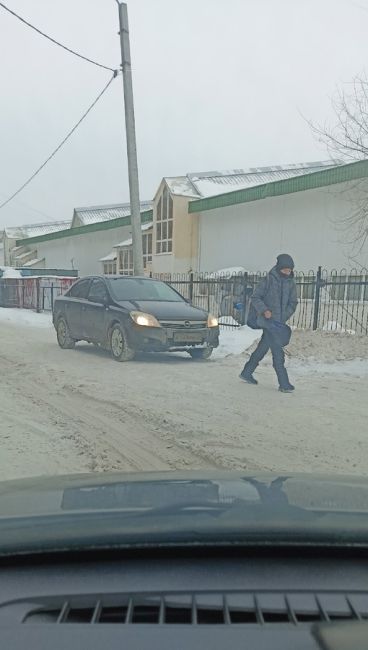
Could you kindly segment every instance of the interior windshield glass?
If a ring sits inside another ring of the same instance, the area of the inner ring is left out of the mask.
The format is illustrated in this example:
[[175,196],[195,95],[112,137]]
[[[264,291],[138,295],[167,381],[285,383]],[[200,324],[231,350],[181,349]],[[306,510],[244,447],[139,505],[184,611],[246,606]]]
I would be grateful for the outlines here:
[[[53,495],[52,507],[167,507],[180,503],[179,525],[192,508],[210,503],[220,510],[237,499],[264,506],[262,517],[280,512],[280,523],[287,508],[361,512],[368,523],[368,0],[0,0],[0,550],[5,543],[1,527],[2,507],[15,508],[13,489],[6,481],[46,480],[75,491],[63,498]],[[36,498],[30,489],[29,511],[50,509],[43,493]],[[152,476],[163,483],[156,490],[145,486]],[[79,475],[88,475],[88,484],[79,489]],[[262,535],[264,520],[253,517]],[[229,472],[230,479],[220,482],[219,474]],[[349,489],[340,480],[358,482]]]
[[184,300],[180,295],[164,282],[147,280],[139,278],[123,278],[109,281],[112,293],[115,299],[119,301],[141,300],[146,301],[184,302]]

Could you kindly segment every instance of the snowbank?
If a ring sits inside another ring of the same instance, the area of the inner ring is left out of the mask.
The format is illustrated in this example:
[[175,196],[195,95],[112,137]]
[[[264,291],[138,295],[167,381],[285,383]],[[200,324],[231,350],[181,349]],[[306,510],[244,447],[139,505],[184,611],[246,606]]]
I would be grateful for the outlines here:
[[221,327],[220,340],[220,346],[213,351],[213,358],[223,358],[232,355],[240,355],[250,347],[251,347],[254,342],[260,338],[262,332],[250,329],[246,326],[238,328],[237,330],[230,330],[226,327]]
[[321,363],[329,363],[362,359],[368,359],[368,335],[358,335],[352,336],[347,333],[335,331],[304,331],[298,330],[293,332],[292,338],[290,344],[287,349],[292,359],[307,362],[311,360],[317,361]]
[[340,376],[364,378],[368,377],[368,359],[356,359],[343,361],[339,360],[332,362],[320,362],[314,359],[306,362],[302,362],[298,359],[292,363],[292,371],[294,375],[303,376],[312,376],[316,374],[326,376]]
[[9,324],[22,327],[51,328],[52,326],[52,316],[50,312],[36,313],[35,311],[24,309],[8,308],[0,307],[0,323]]
[[323,331],[328,332],[346,333],[347,334],[355,335],[355,331],[353,330],[343,328],[337,321],[328,321],[328,323],[327,324],[323,326]]

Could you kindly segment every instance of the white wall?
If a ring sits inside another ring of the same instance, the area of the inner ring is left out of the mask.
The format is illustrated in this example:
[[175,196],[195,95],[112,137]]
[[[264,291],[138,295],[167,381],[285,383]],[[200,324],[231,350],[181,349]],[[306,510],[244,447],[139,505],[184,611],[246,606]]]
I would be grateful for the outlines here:
[[71,269],[73,259],[73,267],[78,270],[80,275],[98,274],[102,274],[102,265],[99,259],[111,252],[113,246],[129,238],[131,231],[131,225],[122,227],[99,231],[55,239],[43,242],[38,242],[34,244],[39,258],[45,257],[45,264],[46,268],[60,268]]
[[188,273],[193,267],[193,259],[189,258],[178,258],[173,254],[169,254],[153,254],[152,267],[152,271],[155,273],[160,273],[181,274]]
[[251,271],[266,270],[272,266],[278,253],[283,252],[291,254],[295,259],[297,269],[303,271],[315,269],[320,265],[327,269],[362,266],[368,268],[368,245],[362,252],[358,252],[358,247],[349,243],[353,235],[351,231],[346,233],[346,218],[356,209],[357,203],[351,201],[351,184],[341,184],[327,188],[306,191],[207,211],[200,213],[200,234],[199,265],[200,271],[211,271],[230,266],[242,266]]

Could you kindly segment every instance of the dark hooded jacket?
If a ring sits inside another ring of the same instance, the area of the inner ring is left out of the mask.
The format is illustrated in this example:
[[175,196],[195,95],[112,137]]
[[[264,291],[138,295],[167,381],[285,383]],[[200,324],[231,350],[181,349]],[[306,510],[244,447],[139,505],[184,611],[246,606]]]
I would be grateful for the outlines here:
[[259,284],[255,290],[252,297],[251,302],[257,313],[257,322],[260,327],[264,327],[266,320],[263,315],[266,310],[270,310],[274,320],[286,323],[294,313],[298,304],[295,280],[293,272],[291,276],[282,276],[279,271],[276,265]]

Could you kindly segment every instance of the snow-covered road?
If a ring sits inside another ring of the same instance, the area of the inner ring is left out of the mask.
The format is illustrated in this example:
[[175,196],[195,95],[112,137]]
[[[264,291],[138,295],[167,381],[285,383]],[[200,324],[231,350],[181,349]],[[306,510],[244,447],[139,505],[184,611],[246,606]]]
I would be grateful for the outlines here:
[[[287,472],[304,471],[368,474],[367,398],[368,390],[368,362],[351,359],[332,364],[290,359],[290,372],[297,385],[296,395],[282,395],[277,392],[273,370],[268,363],[259,372],[260,385],[255,388],[244,384],[237,378],[246,356],[226,356],[227,352],[237,352],[251,344],[254,334],[248,330],[226,333],[217,356],[208,362],[196,363],[184,355],[145,355],[128,364],[119,364],[111,360],[108,354],[85,344],[79,344],[74,351],[63,351],[58,348],[48,315],[0,309],[0,445],[0,476],[1,480],[41,474],[115,470],[132,470],[195,469],[216,467]],[[302,336],[297,336],[295,346],[301,346]]]

